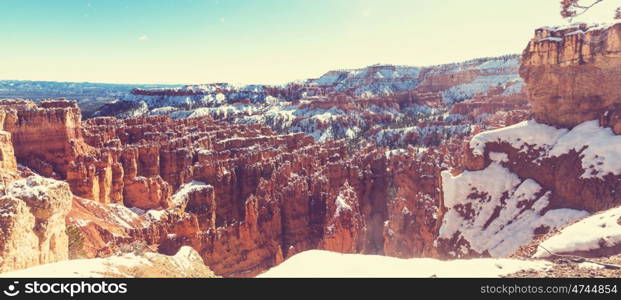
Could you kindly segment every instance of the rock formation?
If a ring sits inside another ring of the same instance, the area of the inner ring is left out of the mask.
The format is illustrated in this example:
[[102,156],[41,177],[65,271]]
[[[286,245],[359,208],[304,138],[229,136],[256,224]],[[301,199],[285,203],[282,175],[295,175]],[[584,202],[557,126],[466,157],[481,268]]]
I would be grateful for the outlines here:
[[4,272],[68,259],[68,238],[65,232],[65,218],[71,207],[71,193],[69,187],[66,183],[52,179],[47,179],[36,175],[13,181],[0,192],[0,261],[0,272]]
[[609,209],[621,204],[621,198],[616,191],[621,182],[621,163],[617,153],[621,143],[618,121],[618,109],[621,99],[619,63],[621,25],[597,26],[579,24],[566,27],[538,29],[523,54],[520,72],[525,81],[535,120],[524,121],[508,127],[479,133],[466,145],[462,172],[458,169],[442,172],[443,198],[447,211],[439,231],[438,251],[450,257],[491,256],[509,255],[538,236],[551,232],[591,213]]
[[603,126],[610,126],[617,134],[621,133],[621,125],[618,114],[621,103],[621,28],[621,23],[610,26],[596,26],[584,24],[562,27],[545,27],[536,30],[535,35],[524,51],[520,73],[527,84],[527,92],[536,120],[547,124],[565,127],[572,127],[586,121],[602,118]]

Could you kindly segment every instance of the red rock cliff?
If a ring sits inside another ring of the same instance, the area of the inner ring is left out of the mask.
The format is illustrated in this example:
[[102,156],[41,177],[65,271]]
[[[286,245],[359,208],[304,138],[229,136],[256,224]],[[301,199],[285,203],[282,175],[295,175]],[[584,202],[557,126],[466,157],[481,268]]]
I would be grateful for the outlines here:
[[566,127],[572,127],[585,121],[602,118],[606,126],[611,125],[617,134],[621,132],[621,123],[619,119],[621,100],[621,23],[610,26],[590,26],[585,23],[566,27],[546,27],[537,29],[534,36],[523,53],[520,74],[527,83],[526,89],[536,119],[544,123]]

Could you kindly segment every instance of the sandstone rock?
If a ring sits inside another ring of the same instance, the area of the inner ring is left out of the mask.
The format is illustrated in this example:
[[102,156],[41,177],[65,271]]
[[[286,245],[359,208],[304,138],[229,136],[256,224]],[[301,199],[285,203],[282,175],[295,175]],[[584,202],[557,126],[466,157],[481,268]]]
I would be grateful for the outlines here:
[[343,253],[358,253],[362,248],[361,242],[365,240],[363,237],[366,233],[366,227],[358,206],[359,201],[355,192],[346,180],[344,185],[339,190],[334,201],[328,201],[328,220],[326,221],[322,240],[320,246],[321,249]]
[[68,240],[65,230],[65,223],[64,219],[71,207],[71,195],[69,187],[66,183],[50,179],[45,179],[35,175],[11,183],[0,200],[2,211],[0,215],[0,224],[2,232],[0,271],[5,272],[11,270],[24,268],[36,265],[68,259]]
[[130,181],[125,182],[124,193],[123,197],[125,206],[143,209],[157,209],[168,208],[171,204],[171,191],[168,184],[162,178],[158,176],[146,178],[146,177],[139,176]]
[[15,108],[17,112],[16,121],[10,124],[5,124],[4,130],[10,132],[12,136],[14,151],[17,159],[31,166],[42,175],[48,177],[65,178],[70,163],[78,154],[87,152],[91,149],[82,141],[80,110],[74,102],[55,100],[53,101],[43,101],[41,107],[21,103],[17,105],[11,102],[0,102],[0,107]]
[[536,119],[547,124],[565,127],[572,127],[585,121],[597,119],[606,114],[617,111],[621,98],[621,68],[621,24],[601,27],[579,24],[573,26],[557,28],[548,27],[537,29],[533,38],[523,53],[520,74],[527,83],[526,89]]

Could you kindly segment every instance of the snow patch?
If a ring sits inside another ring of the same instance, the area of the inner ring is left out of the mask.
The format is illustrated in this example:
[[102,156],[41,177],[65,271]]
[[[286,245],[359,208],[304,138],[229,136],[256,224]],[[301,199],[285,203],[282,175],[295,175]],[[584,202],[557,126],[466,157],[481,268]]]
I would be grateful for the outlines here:
[[621,207],[617,207],[589,217],[588,217],[563,229],[557,234],[542,242],[533,257],[547,257],[551,255],[548,251],[554,253],[567,253],[577,251],[587,251],[599,249],[603,247],[612,247],[621,244],[621,224],[618,223],[621,218]]

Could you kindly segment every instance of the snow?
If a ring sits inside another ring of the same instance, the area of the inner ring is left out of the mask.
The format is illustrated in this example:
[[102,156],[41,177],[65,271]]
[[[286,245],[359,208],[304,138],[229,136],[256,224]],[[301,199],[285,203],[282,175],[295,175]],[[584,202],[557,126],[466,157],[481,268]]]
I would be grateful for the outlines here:
[[498,163],[506,162],[510,159],[508,159],[508,155],[506,153],[490,152],[489,154],[490,160],[494,161]]
[[475,69],[486,72],[488,74],[499,73],[499,72],[507,69],[519,67],[520,61],[519,55],[509,55],[502,57],[480,58],[458,63],[453,63],[442,65],[438,65],[433,67],[429,74],[449,74],[464,71],[470,69]]
[[163,217],[167,215],[167,212],[164,210],[148,210],[145,216],[146,218],[147,219],[151,221],[160,221]]
[[542,261],[531,261],[511,259],[479,259],[443,261],[429,258],[423,258],[403,259],[378,255],[344,254],[319,250],[311,250],[296,254],[279,265],[258,276],[266,278],[285,277],[330,277],[334,278],[343,277],[430,277],[497,277],[528,269],[541,270],[549,267],[550,263]]
[[538,30],[546,30],[550,31],[555,32],[563,30],[570,30],[575,29],[575,31],[580,30],[580,26],[587,26],[587,32],[595,30],[603,30],[615,25],[620,23],[619,22],[607,23],[590,23],[578,22],[580,23],[575,23],[567,25],[568,24],[556,26],[546,26],[538,28]]
[[562,38],[558,37],[548,37],[540,39],[536,42],[544,42],[548,41],[553,42],[562,42],[563,40]]
[[550,152],[550,156],[559,156],[572,150],[580,153],[582,157],[582,166],[585,171],[580,178],[589,178],[600,177],[611,173],[615,175],[621,174],[621,142],[621,137],[614,134],[610,128],[601,128],[597,120],[585,122],[577,126],[558,140],[555,146]]
[[502,96],[507,96],[516,94],[520,93],[525,85],[524,81],[520,79],[521,80],[511,81],[505,84],[505,89],[502,94]]
[[347,203],[346,199],[347,197],[355,192],[351,186],[349,184],[347,180],[341,188],[335,200],[336,208],[334,218],[338,217],[344,211],[350,211],[352,210],[351,206]]
[[[400,145],[402,146],[409,142],[424,141],[429,135],[446,136],[450,136],[464,134],[468,134],[471,130],[470,125],[447,125],[439,126],[433,125],[424,127],[412,126],[400,128],[383,129],[371,136],[371,140],[373,140],[380,146]],[[411,141],[408,140],[408,137],[417,137]]]
[[7,195],[19,199],[35,199],[39,201],[45,201],[49,198],[50,190],[58,189],[67,184],[65,182],[42,177],[38,175],[31,175],[29,177],[12,182],[7,189]]
[[[479,253],[487,251],[493,257],[502,257],[511,254],[521,246],[533,240],[535,229],[542,226],[550,228],[557,228],[587,215],[584,211],[565,209],[550,210],[544,213],[549,204],[549,192],[545,192],[539,184],[531,179],[521,181],[519,177],[497,163],[493,162],[486,168],[479,171],[465,171],[457,176],[453,176],[447,171],[441,172],[445,205],[448,209],[444,217],[439,233],[439,239],[452,239],[456,233],[469,242],[471,249]],[[483,195],[483,199],[472,198],[472,194]],[[469,207],[466,217],[463,212],[465,207]],[[531,202],[530,207],[524,205]]]
[[55,263],[41,265],[25,269],[0,274],[0,277],[9,278],[30,278],[34,277],[47,278],[56,278],[60,277],[69,278],[88,278],[109,277],[113,275],[118,276],[126,276],[121,268],[137,267],[141,265],[150,265],[150,262],[145,258],[136,256],[132,254],[128,254],[121,256],[113,256],[106,258],[82,259],[63,261]]
[[602,269],[605,267],[602,265],[589,262],[583,262],[578,264],[578,267],[584,269]]
[[200,259],[197,252],[192,248],[188,246],[182,246],[178,251],[172,258],[171,262],[176,265],[178,269],[183,270],[190,270],[194,267],[194,263]]
[[448,89],[441,92],[442,97],[445,103],[450,104],[472,98],[478,94],[487,95],[488,90],[492,87],[499,86],[505,86],[509,83],[520,79],[519,75],[515,74],[511,74],[507,75],[503,74],[504,75],[490,75],[478,76],[471,82],[453,86]]
[[480,133],[473,137],[470,142],[470,147],[475,155],[483,155],[486,144],[494,142],[507,142],[514,148],[524,152],[529,149],[526,145],[536,146],[542,148],[551,148],[561,136],[567,132],[567,129],[558,129],[554,127],[539,123],[534,120],[527,120],[514,125],[498,129]]
[[107,207],[111,213],[106,215],[108,216],[107,221],[114,222],[112,223],[117,224],[126,228],[134,229],[134,226],[131,225],[135,220],[140,219],[140,216],[130,209],[121,204],[113,203],[115,204],[108,204]]
[[537,149],[543,151],[540,159],[560,156],[574,151],[580,154],[582,166],[585,171],[580,178],[601,178],[609,174],[621,175],[621,152],[617,149],[621,149],[621,137],[614,134],[610,128],[601,128],[597,120],[587,121],[578,125],[571,130],[563,129],[558,129],[552,126],[538,123],[532,119],[507,127],[480,133],[473,137],[470,142],[470,147],[475,155],[483,155],[487,143],[497,142],[498,143],[505,142],[521,152],[526,152],[531,149]]
[[147,252],[140,256],[138,256],[132,253],[101,258],[68,260],[49,264],[40,265],[25,269],[0,274],[2,278],[94,278],[109,277],[132,277],[137,274],[140,276],[149,276],[149,273],[139,272],[132,272],[131,268],[146,268],[158,265],[159,258],[164,258],[173,265],[172,267],[180,274],[190,274],[191,270],[195,267],[197,263],[202,261],[197,252],[188,246],[182,246],[174,256],[167,256],[157,253]]
[[336,205],[336,209],[335,216],[336,217],[340,216],[341,212],[344,211],[349,211],[351,210],[351,206],[350,205],[346,203],[344,196],[341,194],[339,194],[336,199],[335,201]]
[[349,73],[345,72],[332,71],[325,74],[316,80],[315,81],[316,84],[321,85],[332,85],[339,81],[342,77],[346,77]]
[[577,251],[584,251],[595,250],[604,247],[612,247],[621,244],[621,224],[618,223],[621,218],[621,207],[617,207],[591,216],[564,228],[557,234],[542,242],[533,257],[546,257],[551,255],[545,249],[553,253],[567,253]]
[[[334,90],[338,91],[353,90],[356,97],[369,98],[377,96],[394,94],[411,90],[418,86],[421,68],[417,67],[385,65],[373,65],[362,69],[346,70],[337,70],[328,72],[319,78],[314,80],[309,80],[309,84],[323,86],[333,86]],[[370,83],[368,81],[369,77],[375,80]]]
[[471,192],[472,188],[481,187],[486,191],[491,199],[499,199],[505,191],[511,190],[520,183],[520,179],[514,174],[507,169],[498,164],[493,162],[486,169],[479,171],[465,171],[457,176],[453,176],[447,171],[443,171],[441,175],[442,179],[445,207],[451,208],[458,204],[462,204]]
[[194,180],[181,186],[178,190],[172,197],[173,203],[177,206],[182,205],[184,201],[187,201],[189,194],[193,192],[199,191],[210,186],[205,183],[197,180]]
[[482,70],[496,69],[511,68],[515,68],[519,67],[520,61],[519,59],[493,59],[488,61],[487,61],[475,67],[475,69]]
[[580,35],[584,35],[585,33],[581,30],[577,30],[566,34],[565,36]]

